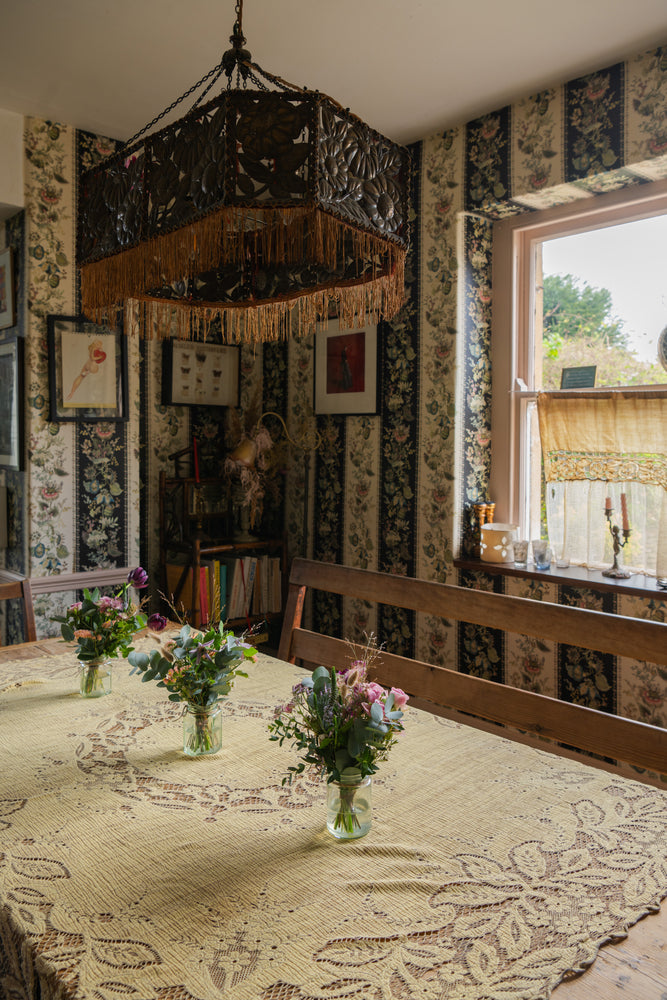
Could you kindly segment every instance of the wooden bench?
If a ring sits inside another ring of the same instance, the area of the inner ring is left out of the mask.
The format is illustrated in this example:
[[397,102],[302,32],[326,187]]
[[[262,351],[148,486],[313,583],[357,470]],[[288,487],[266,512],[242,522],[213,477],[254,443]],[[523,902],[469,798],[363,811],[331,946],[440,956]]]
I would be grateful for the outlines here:
[[[301,628],[305,595],[308,588],[430,614],[451,621],[460,621],[663,665],[667,663],[667,624],[620,616],[393,575],[297,558],[292,565],[278,657],[284,660],[343,667],[351,662],[348,642]],[[615,771],[615,761],[667,775],[667,730],[401,656],[384,650],[376,663],[376,679],[386,686],[398,686],[410,694],[412,704],[493,731],[502,725],[502,735],[568,756],[575,756],[567,747],[612,759],[612,763],[592,759],[588,762]],[[564,746],[542,742],[546,738]]]
[[0,602],[8,600],[17,600],[21,602],[25,640],[30,641],[36,640],[36,626],[30,579],[2,569],[0,573]]

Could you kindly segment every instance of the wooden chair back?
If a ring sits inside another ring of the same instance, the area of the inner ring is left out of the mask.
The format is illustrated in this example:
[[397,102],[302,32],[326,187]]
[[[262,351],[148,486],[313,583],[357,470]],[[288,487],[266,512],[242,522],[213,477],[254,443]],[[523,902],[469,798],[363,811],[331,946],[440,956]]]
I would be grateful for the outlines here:
[[[280,659],[341,667],[349,665],[350,653],[348,642],[301,628],[304,601],[307,588],[436,615],[450,621],[460,621],[660,664],[667,664],[667,624],[625,617],[338,565],[296,558],[292,565],[279,652]],[[468,717],[506,726],[637,767],[667,774],[667,730],[401,656],[383,650],[377,662],[377,681],[404,689],[417,706],[468,721]],[[550,744],[543,748],[560,752]]]
[[35,641],[37,637],[34,611],[30,581],[28,578],[20,577],[3,570],[0,580],[0,601],[13,600],[19,600],[22,604],[24,627],[25,641]]

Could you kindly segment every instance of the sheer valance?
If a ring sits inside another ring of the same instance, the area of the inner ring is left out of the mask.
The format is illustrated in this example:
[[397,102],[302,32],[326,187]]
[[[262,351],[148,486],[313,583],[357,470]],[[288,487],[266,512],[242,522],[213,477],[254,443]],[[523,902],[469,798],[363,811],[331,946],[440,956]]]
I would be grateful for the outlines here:
[[623,552],[624,564],[634,572],[664,576],[663,562],[667,545],[667,388],[651,388],[545,392],[538,395],[537,401],[545,480],[545,502],[549,537],[555,549],[573,562],[597,569],[610,565],[612,558],[609,524],[604,514],[605,497],[611,497],[614,512],[613,523],[620,523],[621,494],[625,494],[630,513],[631,535]]

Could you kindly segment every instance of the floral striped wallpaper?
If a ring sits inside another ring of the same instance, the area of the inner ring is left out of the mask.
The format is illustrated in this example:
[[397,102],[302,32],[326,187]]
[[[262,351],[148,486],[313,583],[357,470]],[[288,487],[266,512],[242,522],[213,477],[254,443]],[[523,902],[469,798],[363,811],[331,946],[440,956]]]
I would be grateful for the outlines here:
[[[659,49],[540,93],[412,146],[414,165],[413,244],[408,263],[406,304],[396,320],[380,328],[381,388],[378,416],[317,417],[322,443],[309,469],[308,551],[317,557],[436,580],[459,582],[453,565],[466,506],[486,493],[489,468],[490,419],[491,239],[494,219],[590,197],[609,190],[667,177],[667,50]],[[26,419],[30,472],[17,474],[14,492],[24,516],[16,516],[15,544],[6,561],[35,575],[141,560],[155,576],[157,561],[156,495],[159,469],[173,467],[167,456],[190,442],[194,430],[204,443],[205,470],[217,474],[222,464],[224,429],[214,411],[162,406],[160,399],[160,349],[157,342],[138,340],[134,311],[128,307],[125,321],[130,333],[130,421],[114,431],[49,424],[45,336],[47,313],[73,313],[78,303],[73,260],[76,169],[111,150],[111,143],[56,123],[26,119],[26,212],[5,227],[5,241],[17,247],[25,308],[20,324],[29,349]],[[358,602],[319,598],[311,608],[317,626],[351,638],[371,629],[394,651],[666,725],[667,678],[645,664],[586,654],[495,633]],[[246,407],[259,391],[265,408],[283,413],[292,431],[312,416],[313,343],[292,341],[242,353],[242,398]],[[291,556],[304,552],[304,453],[294,452],[282,475],[279,497],[266,517],[285,528]],[[597,593],[513,580],[506,584],[513,593],[665,620],[665,601],[603,598]],[[471,586],[503,587],[503,579],[463,575],[461,582]],[[38,607],[43,633],[52,605],[47,598]]]
[[[491,379],[490,344],[493,295],[491,275],[493,222],[510,214],[559,205],[615,189],[667,177],[667,50],[660,49],[525,99],[456,128],[429,137],[414,148],[416,235],[411,261],[408,302],[399,319],[384,329],[383,399],[380,417],[368,418],[363,433],[351,418],[330,432],[320,455],[316,504],[338,528],[327,545],[317,545],[315,555],[426,578],[506,591],[522,596],[665,620],[666,602],[605,595],[595,591],[478,574],[457,574],[453,567],[466,507],[488,493]],[[341,607],[317,609],[318,624],[351,636],[368,623],[390,649],[482,676],[661,725],[667,725],[667,673],[645,663],[602,656],[465,625],[455,626],[427,615],[408,616],[345,604]],[[377,503],[365,524],[363,549],[346,543],[357,536],[356,467],[340,458],[342,446],[350,457],[361,452]]]

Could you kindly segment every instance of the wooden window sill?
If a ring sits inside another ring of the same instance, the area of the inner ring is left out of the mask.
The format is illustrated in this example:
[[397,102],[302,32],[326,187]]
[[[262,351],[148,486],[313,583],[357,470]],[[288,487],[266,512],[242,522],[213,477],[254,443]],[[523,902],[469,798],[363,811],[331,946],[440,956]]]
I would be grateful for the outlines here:
[[581,588],[588,588],[645,598],[652,598],[667,601],[667,590],[658,588],[656,578],[642,574],[636,574],[627,579],[615,579],[602,576],[602,571],[590,570],[580,566],[570,566],[566,568],[556,568],[554,564],[549,570],[536,570],[533,564],[529,563],[525,566],[518,566],[512,563],[491,563],[476,559],[463,559],[459,558],[454,560],[454,566],[458,569],[532,579]]

